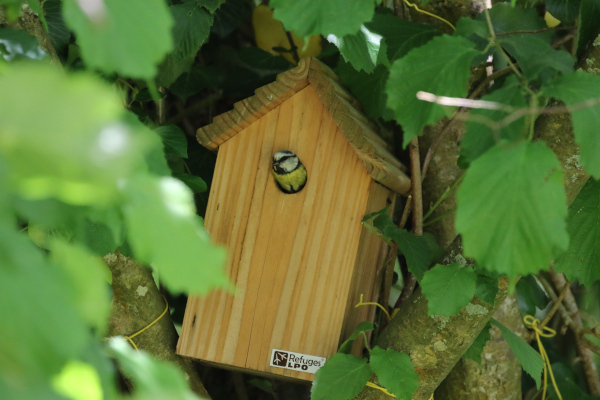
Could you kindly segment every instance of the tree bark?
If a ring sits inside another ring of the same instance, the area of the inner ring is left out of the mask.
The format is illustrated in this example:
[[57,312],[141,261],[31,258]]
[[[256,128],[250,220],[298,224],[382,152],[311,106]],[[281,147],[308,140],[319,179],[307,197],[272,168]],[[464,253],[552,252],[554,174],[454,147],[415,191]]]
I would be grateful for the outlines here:
[[[154,282],[151,271],[134,260],[117,252],[105,256],[104,260],[112,272],[113,299],[111,313],[109,318],[108,331],[108,336],[131,335],[146,327],[159,316],[165,310],[165,299],[160,293]],[[148,329],[132,339],[139,349],[147,352],[160,359],[177,365],[183,371],[192,391],[204,398],[211,399],[203,385],[191,360],[183,358],[175,353],[178,336],[168,311],[164,316]]]

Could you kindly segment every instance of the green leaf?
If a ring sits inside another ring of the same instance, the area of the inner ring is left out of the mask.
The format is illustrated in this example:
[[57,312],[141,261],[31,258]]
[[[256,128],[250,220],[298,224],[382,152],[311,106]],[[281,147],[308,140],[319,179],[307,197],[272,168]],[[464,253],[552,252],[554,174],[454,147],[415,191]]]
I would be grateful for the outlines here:
[[[536,9],[532,8],[524,8],[514,7],[504,2],[494,5],[489,11],[489,13],[495,33],[503,33],[521,30],[538,30],[547,28],[545,21],[538,13]],[[550,38],[550,32],[543,32],[531,36],[538,37]],[[484,13],[480,13],[475,19],[485,22],[486,18]]]
[[519,308],[523,314],[534,315],[537,311],[537,309],[542,310],[546,308],[550,300],[538,281],[534,275],[527,275],[522,277],[516,285],[516,291]]
[[107,266],[82,247],[69,244],[63,240],[55,239],[51,241],[51,258],[54,264],[62,268],[68,277],[74,289],[74,293],[71,302],[76,306],[82,320],[95,328],[98,333],[103,334],[106,327],[108,312],[110,311],[109,288],[106,282]]
[[316,372],[316,376],[311,388],[311,400],[345,400],[350,399],[357,395],[363,388],[372,375],[372,371],[366,359],[340,353],[336,353]]
[[140,177],[130,181],[123,189],[126,200],[123,211],[129,228],[128,239],[137,259],[152,265],[160,274],[161,279],[172,291],[202,294],[213,288],[228,286],[228,281],[224,272],[225,252],[222,248],[212,245],[199,217],[195,215],[192,193],[181,181],[168,177],[156,178]]
[[23,31],[6,28],[0,28],[0,57],[9,62],[17,60],[22,60],[26,59],[35,60],[43,60],[49,57],[39,46],[37,39]]
[[174,63],[196,54],[202,45],[208,38],[213,20],[213,16],[207,12],[204,8],[200,7],[194,2],[189,2],[182,4],[174,5],[170,7],[174,21],[173,35],[174,45],[174,51],[171,56]]
[[363,71],[357,71],[348,63],[341,61],[338,65],[336,71],[338,75],[342,80],[344,84],[362,105],[367,115],[373,118],[382,118],[385,120],[392,120],[394,116],[392,110],[387,107],[387,95],[384,90],[389,74],[389,69],[381,65],[377,66],[373,72],[369,74]]
[[382,36],[376,33],[372,32],[366,27],[362,25],[357,33],[346,35],[342,37],[338,37],[332,34],[327,37],[328,41],[335,44],[339,48],[340,52],[344,59],[354,67],[358,71],[364,70],[367,73],[372,73],[378,63],[379,53],[382,52],[385,54],[385,47],[382,41]]
[[176,95],[184,101],[189,97],[205,89],[217,89],[222,81],[222,76],[218,68],[213,66],[206,66],[194,65],[189,72],[182,75],[171,85],[170,90]]
[[425,273],[423,278],[420,282],[423,293],[427,299],[428,305],[428,315],[434,315],[450,316],[457,313],[463,307],[469,304],[475,294],[477,275],[471,267],[462,267],[456,263],[448,265],[437,265]]
[[[156,143],[146,129],[134,118],[126,122],[126,115],[110,87],[94,78],[85,75],[69,76],[49,65],[23,65],[0,76],[0,102],[0,153],[6,162],[7,170],[16,185],[16,189],[21,196],[28,199],[39,199],[54,197],[66,203],[76,205],[105,204],[113,200],[117,194],[117,183],[135,170],[144,170],[145,162],[142,157],[150,147],[160,143],[156,137]],[[35,110],[35,118],[31,118],[31,110]]]
[[217,34],[220,38],[224,38],[234,31],[246,21],[247,21],[251,13],[251,3],[244,0],[228,0],[214,13],[214,22],[211,29],[211,32]]
[[572,21],[579,16],[579,12],[580,6],[583,2],[582,0],[545,0],[544,5],[545,3],[546,10],[552,14],[556,18],[562,22],[568,22]]
[[67,27],[61,13],[61,8],[62,0],[46,0],[43,4],[43,9],[48,27],[48,33],[53,46],[59,55],[65,55],[71,37],[71,33]]
[[389,392],[393,394],[399,399],[410,400],[419,386],[419,377],[415,371],[409,356],[406,354],[397,352],[391,349],[384,350],[377,346],[370,351],[370,365],[374,373],[376,374],[379,381]]
[[165,125],[155,128],[155,131],[161,138],[165,148],[165,153],[169,154],[173,154],[179,157],[184,158],[188,158],[187,151],[187,140],[185,134],[178,126],[169,124],[170,125]]
[[440,33],[436,27],[417,23],[398,18],[390,14],[375,14],[372,20],[364,25],[370,30],[384,37],[386,42],[389,61],[394,61],[404,56],[412,49],[422,46]]
[[477,275],[475,295],[480,299],[488,304],[493,305],[495,300],[495,298],[499,289],[498,284],[498,279],[481,274],[478,273]]
[[434,253],[428,245],[427,240],[424,236],[416,236],[403,229],[398,229],[391,217],[387,213],[387,208],[370,214],[363,218],[363,222],[373,219],[373,226],[380,231],[380,236],[386,239],[391,239],[398,245],[399,249],[406,259],[408,270],[420,281],[432,262]]
[[581,0],[577,45],[577,56],[581,57],[586,50],[590,43],[594,41],[600,31],[600,19],[596,17],[600,14],[600,3],[596,0]]
[[62,395],[70,399],[77,400],[103,400],[103,394],[100,382],[100,378],[96,370],[92,365],[78,361],[70,361],[62,370],[59,374],[54,377],[52,381],[52,385],[55,390]]
[[[416,96],[418,91],[428,92],[438,96],[465,97],[467,93],[467,81],[470,74],[471,61],[478,55],[473,43],[461,37],[444,35],[433,39],[423,46],[410,51],[406,56],[394,62],[390,70],[390,75],[386,87],[386,92],[388,96],[388,105],[394,112],[397,120],[402,126],[404,130],[403,146],[407,145],[412,139],[420,134],[425,126],[436,122],[445,115],[444,109],[436,104],[424,101],[417,101]],[[425,64],[421,61],[425,59],[429,61]]]
[[215,12],[220,6],[223,2],[220,0],[184,0],[184,2],[189,3],[194,3],[198,5],[199,6],[206,8],[211,14]]
[[566,232],[564,219],[567,213],[566,200],[560,164],[553,152],[542,143],[521,142],[516,144],[506,144],[492,148],[472,163],[457,193],[458,208],[456,218],[456,228],[463,236],[465,256],[472,257],[487,268],[512,278],[548,268],[551,260],[568,246],[568,236]]
[[491,327],[489,321],[484,328],[479,334],[467,351],[463,354],[462,359],[471,359],[481,365],[481,355],[485,346],[487,342],[491,337],[489,330]]
[[[600,144],[600,136],[597,131],[596,127],[600,126],[600,104],[595,104],[572,112],[573,124],[575,139],[580,148],[581,163],[587,171],[596,178],[600,178]],[[597,98],[600,87],[600,76],[589,74],[582,71],[576,71],[575,73],[559,77],[542,88],[542,92],[547,96],[559,99],[569,106],[575,105],[590,99]]]
[[538,388],[540,387],[541,381],[541,376],[544,362],[540,354],[537,352],[519,336],[498,321],[493,318],[489,322],[499,328],[503,336],[517,359],[524,369],[535,381]]
[[133,399],[137,400],[148,399],[167,399],[190,400],[199,400],[199,398],[191,391],[182,371],[174,365],[165,361],[155,359],[144,352],[139,352],[133,349],[124,339],[114,338],[109,341],[110,352],[117,360],[121,368],[133,382],[134,386]]
[[588,288],[596,281],[600,280],[600,182],[590,178],[569,209],[569,215],[567,219],[567,229],[571,242],[567,252],[558,258],[554,263],[556,271],[564,273],[571,282],[577,280]]
[[363,321],[358,325],[348,339],[345,340],[339,348],[338,353],[344,353],[346,354],[350,352],[352,346],[352,342],[358,338],[358,337],[367,332],[374,330],[374,326],[371,322]]
[[304,37],[317,34],[327,35],[332,34],[338,37],[356,33],[362,24],[371,20],[374,14],[375,2],[371,0],[357,0],[349,2],[344,0],[323,0],[319,1],[305,0],[271,0],[269,6],[274,8],[274,18],[281,21],[287,30],[294,31],[297,36]]
[[96,5],[83,8],[77,0],[63,0],[63,15],[66,23],[75,33],[80,46],[83,59],[89,67],[97,68],[107,73],[116,73],[131,77],[146,79],[153,78],[157,71],[157,65],[172,48],[171,28],[173,23],[164,0],[135,0],[121,1],[111,0],[93,3]]
[[159,86],[169,87],[184,73],[189,72],[195,60],[195,55],[191,55],[188,57],[179,61],[175,62],[169,54],[158,68],[158,73],[156,77],[156,85]]
[[10,388],[12,395],[4,398],[22,399],[21,392],[27,393],[29,385],[38,386],[57,373],[68,360],[77,356],[88,338],[87,328],[81,319],[77,305],[73,303],[73,288],[61,270],[47,262],[40,251],[25,237],[0,224],[0,314],[7,322],[0,324],[0,342],[6,344],[0,347],[0,388],[4,379],[10,379]]
[[191,189],[193,193],[201,193],[206,192],[207,188],[207,184],[203,179],[198,176],[182,173],[173,174],[174,177],[180,180],[184,183]]
[[472,35],[475,35],[485,39],[489,38],[489,29],[485,21],[478,20],[472,19],[468,17],[461,17],[458,21],[456,25],[456,29],[454,34],[459,36],[468,37]]
[[567,74],[571,73],[573,69],[574,60],[569,53],[563,50],[556,50],[552,48],[549,42],[537,37],[525,34],[507,36],[506,38],[502,37],[498,40],[499,44],[509,52],[516,60],[526,79],[533,80],[541,77],[546,78],[548,77],[541,74],[552,70]]
[[[473,118],[468,121],[466,125],[466,131],[463,139],[460,144],[461,152],[461,156],[459,161],[461,166],[466,166],[494,145],[500,138],[509,140],[510,141],[522,137],[526,134],[526,122],[525,118],[519,118],[506,127],[501,128],[497,133],[492,128],[477,121],[476,117],[489,119],[491,121],[499,121],[508,115],[506,112],[498,110],[474,109],[470,112]],[[488,95],[482,97],[481,100],[497,102],[502,104],[520,108],[527,105],[524,94],[522,93],[521,86],[516,79],[509,79],[504,86]]]

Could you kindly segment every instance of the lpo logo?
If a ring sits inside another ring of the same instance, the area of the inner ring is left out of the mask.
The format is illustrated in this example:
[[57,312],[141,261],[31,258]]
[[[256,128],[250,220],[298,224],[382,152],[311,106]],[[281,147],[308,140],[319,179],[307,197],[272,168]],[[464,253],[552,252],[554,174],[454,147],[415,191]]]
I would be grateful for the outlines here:
[[289,355],[287,352],[279,351],[273,351],[272,365],[282,367],[286,367]]
[[310,373],[314,374],[321,366],[325,363],[326,359],[322,357],[314,356],[298,353],[276,349],[273,349],[270,364],[271,366]]

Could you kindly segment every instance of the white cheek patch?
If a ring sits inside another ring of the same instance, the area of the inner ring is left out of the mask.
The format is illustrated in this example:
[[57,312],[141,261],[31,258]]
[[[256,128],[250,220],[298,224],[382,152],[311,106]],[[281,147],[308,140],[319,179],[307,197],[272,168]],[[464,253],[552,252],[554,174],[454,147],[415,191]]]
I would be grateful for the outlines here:
[[294,170],[295,170],[298,165],[298,158],[296,157],[292,157],[288,159],[281,163],[281,166],[285,171],[290,172]]

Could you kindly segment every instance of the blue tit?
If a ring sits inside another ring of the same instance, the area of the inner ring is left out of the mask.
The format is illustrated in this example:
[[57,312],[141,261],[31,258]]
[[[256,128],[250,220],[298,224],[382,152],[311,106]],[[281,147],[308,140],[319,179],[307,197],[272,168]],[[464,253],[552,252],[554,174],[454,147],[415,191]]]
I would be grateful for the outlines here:
[[273,159],[272,172],[276,183],[280,190],[285,193],[290,194],[296,193],[303,189],[307,181],[307,172],[303,164],[295,154],[289,151],[280,151],[274,154]]

